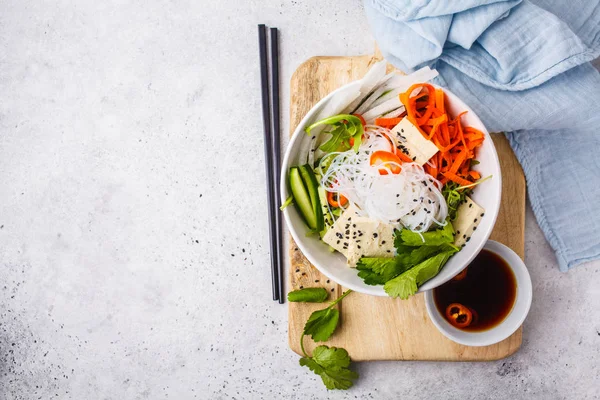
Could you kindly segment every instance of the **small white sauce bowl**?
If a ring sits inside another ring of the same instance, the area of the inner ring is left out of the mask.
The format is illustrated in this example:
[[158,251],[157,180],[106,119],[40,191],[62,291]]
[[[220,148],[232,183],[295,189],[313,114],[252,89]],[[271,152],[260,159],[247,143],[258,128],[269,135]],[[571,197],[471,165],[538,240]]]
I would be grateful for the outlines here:
[[506,261],[514,274],[517,286],[515,302],[511,310],[504,320],[494,327],[484,331],[474,332],[460,330],[451,325],[439,311],[435,305],[434,296],[434,290],[430,290],[425,293],[425,299],[428,315],[433,323],[441,333],[454,342],[469,346],[487,346],[500,342],[513,334],[523,323],[530,309],[532,298],[532,285],[530,276],[526,266],[519,256],[510,248],[496,241],[488,240],[483,248],[496,254]]

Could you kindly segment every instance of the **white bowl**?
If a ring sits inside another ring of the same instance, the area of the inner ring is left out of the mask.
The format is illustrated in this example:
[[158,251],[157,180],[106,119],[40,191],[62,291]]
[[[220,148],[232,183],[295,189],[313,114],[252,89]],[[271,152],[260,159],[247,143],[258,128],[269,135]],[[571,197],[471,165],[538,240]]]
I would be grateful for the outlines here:
[[[432,289],[448,281],[461,271],[480,251],[491,233],[498,214],[501,196],[501,173],[497,153],[490,135],[480,120],[472,110],[456,96],[448,90],[443,88],[447,98],[450,113],[454,116],[463,111],[469,111],[461,118],[464,125],[474,127],[485,134],[484,144],[477,151],[477,160],[481,163],[473,167],[484,177],[492,174],[493,178],[481,184],[474,190],[472,198],[478,204],[485,209],[485,215],[471,239],[462,250],[454,255],[443,268],[438,275],[420,287],[420,292]],[[382,286],[371,286],[366,284],[357,275],[357,270],[347,266],[345,257],[337,252],[331,253],[327,245],[314,236],[306,236],[309,229],[302,220],[295,207],[291,206],[284,209],[284,214],[287,225],[296,243],[308,260],[323,274],[343,286],[361,293],[379,296],[387,296]],[[283,160],[280,184],[280,193],[283,202],[289,195],[287,179],[289,168],[298,165],[299,151],[302,142],[308,136],[303,129],[317,120],[319,112],[344,98],[349,93],[356,90],[360,83],[356,81],[346,85],[331,93],[316,104],[307,114],[297,127],[290,141]]]
[[429,291],[425,294],[425,298],[427,311],[430,318],[439,331],[451,340],[457,343],[469,346],[485,346],[497,343],[511,336],[521,325],[525,319],[529,311],[532,300],[532,285],[529,273],[525,265],[519,256],[512,250],[508,247],[498,242],[490,240],[485,244],[484,248],[496,254],[506,261],[512,270],[515,276],[517,285],[516,297],[515,302],[510,312],[500,324],[488,330],[477,332],[469,332],[458,329],[451,325],[440,313],[435,304],[433,290]]

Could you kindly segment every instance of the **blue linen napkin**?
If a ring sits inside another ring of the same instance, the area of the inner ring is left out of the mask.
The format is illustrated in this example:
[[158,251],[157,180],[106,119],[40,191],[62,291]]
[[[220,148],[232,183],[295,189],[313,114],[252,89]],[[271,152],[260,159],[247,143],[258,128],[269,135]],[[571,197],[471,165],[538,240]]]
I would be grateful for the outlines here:
[[600,74],[589,62],[600,55],[600,0],[464,0],[460,1],[434,0],[365,0],[365,10],[375,37],[386,59],[403,71],[410,72],[425,65],[435,67],[440,74],[439,84],[448,88],[471,106],[491,132],[505,132],[526,175],[529,198],[536,218],[548,241],[555,250],[560,269],[565,271],[584,262],[600,258]]

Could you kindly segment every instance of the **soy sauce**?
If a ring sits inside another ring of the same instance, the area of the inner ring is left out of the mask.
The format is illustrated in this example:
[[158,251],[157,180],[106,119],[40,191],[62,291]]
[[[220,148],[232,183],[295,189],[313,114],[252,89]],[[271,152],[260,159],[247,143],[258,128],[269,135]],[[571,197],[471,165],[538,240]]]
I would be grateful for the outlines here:
[[467,331],[482,331],[490,329],[502,322],[510,312],[515,302],[517,286],[514,274],[506,261],[496,254],[484,249],[478,255],[467,268],[466,275],[460,280],[454,279],[439,287],[434,289],[434,301],[439,312],[447,319],[446,312],[447,307],[453,303],[459,303],[472,310],[473,318],[471,324],[464,328],[458,328]]

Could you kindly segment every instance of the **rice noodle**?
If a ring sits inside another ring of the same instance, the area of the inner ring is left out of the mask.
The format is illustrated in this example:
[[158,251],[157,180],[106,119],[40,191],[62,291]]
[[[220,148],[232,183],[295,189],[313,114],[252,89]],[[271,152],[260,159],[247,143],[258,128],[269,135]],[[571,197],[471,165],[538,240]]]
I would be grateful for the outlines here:
[[[429,230],[433,225],[442,226],[446,224],[447,206],[441,191],[442,184],[424,172],[422,167],[415,163],[400,163],[401,170],[400,174],[392,174],[388,166],[370,166],[371,153],[378,150],[391,151],[390,137],[395,146],[395,140],[386,128],[367,126],[364,139],[357,153],[352,150],[332,154],[333,160],[322,176],[321,183],[326,190],[344,195],[351,203],[359,207],[363,215],[391,225],[397,228],[405,227],[420,233]],[[378,170],[384,168],[388,170],[388,175],[381,175]]]

